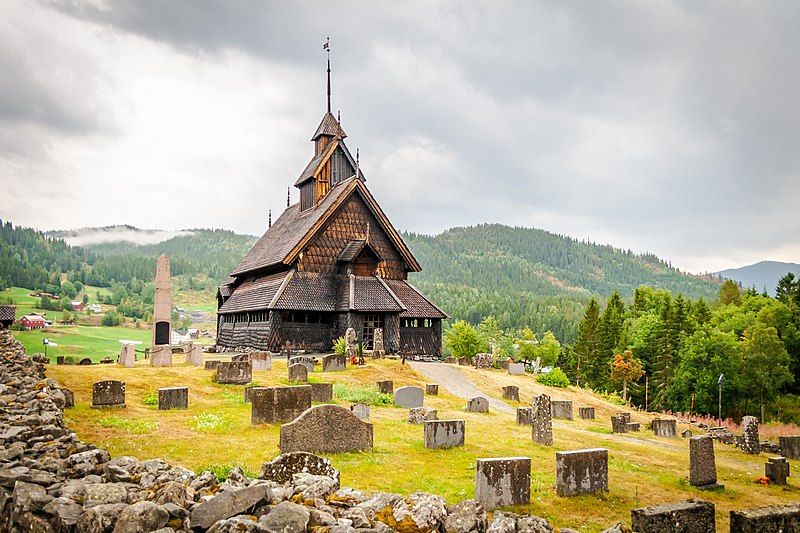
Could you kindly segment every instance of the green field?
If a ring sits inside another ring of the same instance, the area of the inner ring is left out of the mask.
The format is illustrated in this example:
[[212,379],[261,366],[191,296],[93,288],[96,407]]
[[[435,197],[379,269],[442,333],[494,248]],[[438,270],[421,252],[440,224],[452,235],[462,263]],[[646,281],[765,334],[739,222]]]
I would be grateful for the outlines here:
[[72,355],[82,357],[89,357],[94,361],[98,361],[109,355],[114,360],[120,351],[119,339],[136,340],[144,343],[136,347],[137,351],[150,347],[152,333],[149,328],[142,328],[90,326],[55,326],[43,330],[21,331],[13,332],[14,337],[22,343],[28,353],[37,353],[44,352],[43,340],[45,337],[56,343],[57,347],[49,347],[47,351],[48,356],[53,362],[58,355]]

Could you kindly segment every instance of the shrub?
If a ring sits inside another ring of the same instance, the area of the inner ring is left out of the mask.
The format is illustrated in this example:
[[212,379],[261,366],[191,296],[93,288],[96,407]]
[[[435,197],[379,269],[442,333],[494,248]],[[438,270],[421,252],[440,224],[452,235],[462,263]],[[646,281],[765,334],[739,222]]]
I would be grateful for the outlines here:
[[158,405],[158,395],[156,391],[151,391],[144,396],[142,401],[145,405],[152,406]]
[[244,465],[237,463],[234,464],[226,464],[222,465],[218,464],[213,464],[203,465],[196,469],[197,472],[210,471],[215,475],[220,482],[224,481],[235,467],[239,467],[248,478],[256,478],[259,473],[248,470]]
[[73,355],[68,355],[64,356],[64,364],[67,365],[77,365],[80,360],[83,358]]
[[561,388],[565,388],[571,384],[566,374],[561,369],[556,367],[548,373],[539,375],[537,381],[542,384],[548,386]]
[[393,396],[390,394],[383,394],[374,389],[367,388],[339,383],[335,383],[333,389],[334,397],[337,399],[354,403],[362,403],[368,405],[393,405]]
[[456,357],[471,357],[478,353],[483,345],[483,343],[475,327],[463,320],[458,320],[444,333],[446,348]]
[[339,337],[334,343],[333,348],[335,353],[342,355],[344,355],[346,350],[346,339],[343,337]]
[[118,326],[121,322],[121,318],[119,314],[114,311],[109,311],[104,314],[100,324],[103,326]]

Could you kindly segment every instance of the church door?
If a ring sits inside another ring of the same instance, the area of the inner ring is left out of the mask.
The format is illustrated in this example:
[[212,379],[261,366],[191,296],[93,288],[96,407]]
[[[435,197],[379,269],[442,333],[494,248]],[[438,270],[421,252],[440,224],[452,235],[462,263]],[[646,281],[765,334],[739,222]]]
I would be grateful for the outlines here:
[[383,315],[377,314],[369,314],[364,316],[362,334],[362,338],[364,349],[373,349],[374,332],[375,328],[383,328],[384,324]]

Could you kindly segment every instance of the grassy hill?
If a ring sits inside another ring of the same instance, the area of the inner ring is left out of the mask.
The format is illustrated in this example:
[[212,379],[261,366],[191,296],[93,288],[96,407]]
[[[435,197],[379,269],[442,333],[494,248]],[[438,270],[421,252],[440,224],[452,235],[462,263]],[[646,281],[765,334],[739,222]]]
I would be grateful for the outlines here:
[[[729,511],[797,501],[797,486],[777,487],[756,483],[768,455],[749,456],[730,446],[715,444],[718,476],[725,489],[718,491],[699,491],[688,484],[688,439],[656,437],[643,427],[654,415],[633,411],[632,420],[642,423],[643,431],[621,435],[610,433],[609,415],[629,409],[611,403],[583,388],[558,389],[542,386],[530,376],[509,376],[505,371],[455,367],[491,397],[502,401],[502,385],[519,385],[522,402],[505,401],[512,408],[529,404],[533,394],[546,393],[557,399],[572,400],[575,412],[579,406],[595,406],[597,420],[553,421],[554,446],[533,444],[530,427],[517,425],[513,415],[493,410],[486,414],[464,412],[465,401],[440,388],[439,396],[425,396],[425,404],[438,410],[439,419],[462,419],[466,421],[466,446],[444,450],[424,449],[422,426],[407,423],[407,410],[383,403],[374,386],[376,380],[393,379],[395,388],[406,385],[423,386],[427,380],[408,366],[393,360],[369,360],[367,366],[334,373],[311,373],[311,381],[336,383],[334,403],[349,407],[356,392],[372,402],[370,422],[374,425],[374,450],[367,452],[328,455],[342,474],[342,484],[367,491],[386,491],[406,494],[418,490],[441,494],[451,504],[474,496],[475,459],[481,457],[526,456],[532,459],[531,503],[512,510],[544,516],[556,527],[567,527],[595,533],[620,521],[629,523],[631,508],[698,497],[715,503],[719,531],[728,531]],[[75,392],[76,406],[65,411],[66,422],[83,440],[108,449],[113,456],[134,455],[141,459],[162,458],[195,470],[209,469],[222,473],[239,464],[250,474],[258,472],[261,463],[278,455],[279,424],[253,426],[250,422],[251,407],[243,402],[243,386],[217,384],[211,381],[211,371],[181,365],[177,355],[175,367],[154,369],[141,362],[133,370],[116,366],[48,367],[48,375]],[[555,451],[600,447],[609,449],[609,494],[562,498],[555,494]],[[127,409],[99,410],[90,408],[92,382],[104,379],[118,379],[126,382]],[[190,387],[189,410],[159,411],[152,401],[157,388],[180,385]],[[271,371],[253,371],[254,385],[287,385],[285,360],[275,360]],[[691,426],[680,424],[679,431]]]
[[435,236],[408,233],[403,236],[423,267],[423,272],[412,275],[412,281],[432,297],[451,316],[477,322],[486,315],[493,314],[504,328],[530,325],[539,335],[550,328],[561,340],[572,340],[585,303],[592,295],[607,295],[616,290],[625,298],[631,297],[635,288],[641,285],[663,288],[693,298],[701,297],[714,298],[720,282],[711,276],[696,276],[682,273],[663,260],[650,253],[639,254],[605,245],[590,243],[536,229],[487,224],[470,227],[454,228]]

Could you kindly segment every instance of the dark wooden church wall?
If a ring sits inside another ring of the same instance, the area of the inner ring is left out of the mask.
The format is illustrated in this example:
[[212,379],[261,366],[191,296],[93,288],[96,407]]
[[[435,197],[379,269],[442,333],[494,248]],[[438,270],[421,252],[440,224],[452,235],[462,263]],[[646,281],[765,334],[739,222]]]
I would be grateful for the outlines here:
[[217,343],[222,346],[237,349],[251,348],[261,350],[279,351],[281,347],[281,331],[279,313],[271,312],[267,321],[258,321],[220,322],[217,339]]
[[327,350],[331,348],[333,341],[332,337],[335,327],[329,324],[284,322],[281,326],[282,332],[282,339],[284,343],[288,341],[296,348],[321,351]]
[[441,339],[442,335],[441,324],[441,320],[434,320],[432,327],[400,328],[400,336],[401,352],[412,354],[441,355]]
[[378,222],[358,195],[353,195],[334,215],[320,234],[303,250],[303,256],[298,263],[298,270],[311,272],[332,273],[336,270],[338,256],[349,240],[365,238],[368,225],[370,230],[370,244],[383,260],[378,264],[377,273],[385,279],[406,279],[405,263],[398,253]]
[[401,346],[400,331],[400,321],[399,314],[386,314],[384,317],[384,349],[388,352],[394,353],[399,351]]

